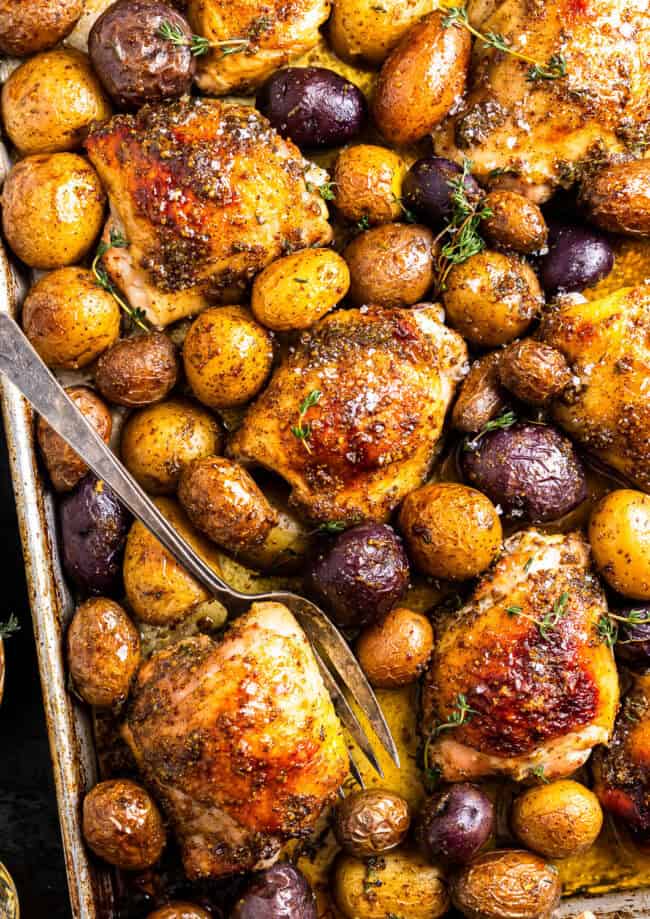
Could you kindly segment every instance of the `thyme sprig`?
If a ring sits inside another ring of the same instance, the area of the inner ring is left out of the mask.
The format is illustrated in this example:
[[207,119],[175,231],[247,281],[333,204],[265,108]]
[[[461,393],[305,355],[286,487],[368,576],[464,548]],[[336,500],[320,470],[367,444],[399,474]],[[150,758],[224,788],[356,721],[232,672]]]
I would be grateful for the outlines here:
[[[597,631],[599,638],[611,648],[619,641],[620,624],[633,625],[641,625],[650,624],[650,616],[642,609],[633,609],[626,615],[620,615],[609,611],[601,616],[597,623]],[[621,641],[621,644],[629,644],[637,642],[646,641],[646,637],[642,636],[638,638],[629,638]]]
[[236,38],[214,42],[202,36],[195,34],[189,36],[178,26],[164,20],[157,30],[157,35],[178,47],[188,47],[192,55],[196,57],[204,56],[212,49],[219,49],[222,57],[243,52],[251,46],[251,40],[244,38]]
[[132,324],[139,326],[144,331],[150,331],[145,321],[145,312],[138,308],[131,308],[118,293],[102,263],[103,256],[112,248],[126,248],[129,244],[125,237],[119,232],[111,229],[108,243],[100,241],[91,266],[95,279],[96,284],[111,294],[122,310],[129,318]]
[[565,590],[554,603],[551,609],[545,613],[543,617],[539,618],[523,612],[522,607],[515,605],[506,607],[505,611],[510,617],[526,619],[534,624],[537,628],[541,637],[546,641],[557,627],[568,611],[569,594]]
[[425,743],[423,754],[424,771],[427,784],[435,786],[441,775],[439,767],[430,765],[429,756],[431,744],[443,731],[461,726],[469,722],[478,711],[470,707],[464,694],[458,693],[455,700],[454,707],[447,721],[434,726]]
[[20,630],[20,624],[15,614],[11,613],[7,621],[3,623],[0,623],[0,639],[5,639],[10,637]]
[[291,432],[296,438],[302,442],[308,453],[311,453],[309,442],[312,432],[311,425],[304,422],[305,416],[311,407],[317,405],[322,396],[321,390],[312,390],[300,404],[299,411],[298,423],[290,428]]
[[544,784],[549,784],[549,780],[545,773],[545,769],[544,765],[539,765],[534,767],[529,770],[529,775],[538,779]]
[[476,435],[470,438],[465,438],[463,445],[463,450],[467,452],[472,452],[477,449],[480,441],[487,433],[497,430],[508,429],[516,423],[517,417],[513,411],[508,410],[497,417],[487,422]]

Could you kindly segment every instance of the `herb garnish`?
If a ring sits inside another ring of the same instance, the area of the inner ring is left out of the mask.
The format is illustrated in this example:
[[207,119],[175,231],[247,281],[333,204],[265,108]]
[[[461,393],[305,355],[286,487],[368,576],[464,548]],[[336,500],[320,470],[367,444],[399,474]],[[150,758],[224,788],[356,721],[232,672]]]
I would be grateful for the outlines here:
[[125,237],[119,232],[115,230],[110,230],[110,243],[100,241],[91,266],[92,271],[95,277],[96,284],[111,294],[125,314],[129,317],[131,323],[138,326],[145,331],[150,331],[145,322],[145,314],[143,310],[138,308],[131,308],[118,293],[101,261],[106,253],[112,248],[126,248],[129,244]]
[[248,49],[251,43],[249,39],[237,38],[214,42],[202,36],[193,33],[189,38],[180,27],[164,20],[157,30],[157,35],[179,47],[189,47],[192,55],[196,57],[205,56],[212,48],[221,50],[221,57],[225,57],[236,53],[240,53]]
[[568,592],[563,592],[554,604],[552,609],[546,613],[538,625],[540,634],[543,639],[547,639],[552,631],[556,628],[562,618],[566,615],[569,596]]
[[326,182],[321,185],[315,185],[311,181],[306,181],[305,184],[308,192],[318,192],[324,201],[330,201],[334,200],[336,183],[329,181]]
[[368,215],[363,215],[357,223],[357,228],[361,230],[368,230],[370,227],[370,223]]
[[291,432],[297,439],[301,440],[308,453],[312,453],[308,442],[311,437],[312,429],[309,423],[303,423],[303,419],[310,408],[316,405],[320,400],[323,393],[319,390],[312,390],[300,404],[299,411],[298,425],[291,426]]
[[343,532],[346,528],[347,524],[343,521],[326,521],[318,527],[318,532],[334,535]]
[[545,772],[545,768],[543,765],[539,765],[534,767],[529,770],[529,775],[538,778],[543,784],[548,784],[549,780],[546,776]]
[[456,698],[454,708],[447,722],[437,725],[433,732],[433,736],[438,736],[442,731],[460,726],[470,721],[473,715],[478,714],[478,711],[470,707],[464,694],[459,693]]
[[467,452],[474,452],[478,447],[479,442],[484,435],[493,431],[508,429],[517,422],[517,417],[515,413],[509,410],[503,413],[496,418],[489,421],[485,424],[477,434],[470,438],[465,438],[463,445],[463,450]]
[[10,637],[20,630],[20,625],[16,616],[12,612],[6,622],[0,624],[0,639],[5,639]]
[[[641,625],[650,624],[650,616],[642,609],[632,609],[627,615],[623,616],[614,613],[610,611],[602,615],[597,622],[597,630],[599,638],[611,648],[619,641],[619,623],[630,625]],[[637,638],[628,638],[621,642],[621,644],[629,644],[644,641],[648,639],[644,636]]]

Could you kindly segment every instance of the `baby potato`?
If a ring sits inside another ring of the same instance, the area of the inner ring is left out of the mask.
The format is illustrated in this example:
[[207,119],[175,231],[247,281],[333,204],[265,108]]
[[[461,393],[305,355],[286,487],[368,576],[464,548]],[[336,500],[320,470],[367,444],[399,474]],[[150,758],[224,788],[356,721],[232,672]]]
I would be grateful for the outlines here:
[[333,881],[333,892],[337,907],[347,919],[384,919],[391,914],[416,919],[437,919],[449,909],[449,895],[446,879],[440,867],[431,864],[421,855],[408,849],[397,849],[385,853],[372,863],[349,855],[340,856],[336,863]]
[[190,903],[178,901],[173,901],[149,914],[146,919],[211,919],[211,914],[200,907]]
[[97,285],[91,271],[75,266],[54,271],[40,279],[31,289],[24,303],[22,317],[23,330],[47,366],[69,369],[77,369],[87,366],[118,338],[120,329],[120,309],[111,294]]
[[468,919],[550,919],[560,899],[561,883],[557,870],[543,861],[539,856],[520,850],[499,850],[484,853],[462,869],[452,880],[452,903]]
[[71,31],[84,8],[84,0],[18,0],[0,0],[0,51],[12,56],[23,57],[54,46]]
[[253,317],[247,310],[239,306],[211,307],[203,311],[193,323],[186,336],[183,351],[185,372],[192,391],[199,400],[212,409],[220,409],[238,406],[250,401],[263,387],[269,375],[273,359],[272,339],[269,334]]
[[168,336],[161,332],[154,332],[118,341],[103,353],[97,364],[95,383],[104,397],[112,403],[129,407],[138,407],[161,401],[167,395],[177,382],[179,370],[179,360],[174,345]]
[[477,576],[489,566],[500,551],[503,536],[501,524],[496,508],[484,494],[465,485],[450,482],[428,483],[410,493],[402,504],[399,517],[399,523],[410,557],[422,572],[431,576],[455,580],[464,580]]
[[512,829],[523,845],[547,858],[564,858],[582,853],[591,847],[599,835],[603,822],[603,813],[596,795],[580,783],[570,780],[562,780],[527,789],[514,802],[512,814]]
[[609,165],[586,180],[581,189],[581,202],[587,209],[589,219],[604,230],[636,237],[650,237],[650,159],[641,159],[629,162]]
[[[50,479],[55,490],[59,492],[69,491],[76,486],[88,470],[88,466],[68,444],[48,424],[44,419],[39,417],[37,424],[37,439]],[[68,387],[66,393],[75,403],[82,413],[93,426],[105,442],[109,442],[112,429],[112,418],[109,410],[100,398],[89,388],[85,386]]]
[[394,223],[374,228],[358,235],[346,248],[344,257],[350,269],[351,281],[349,297],[357,307],[366,304],[401,307],[413,305],[422,299],[433,283],[433,261],[434,239],[430,230],[423,226]]
[[528,264],[516,256],[489,250],[485,250],[462,263],[453,266],[448,275],[443,300],[449,324],[463,335],[470,344],[479,347],[494,347],[508,343],[524,333],[543,304],[544,298],[536,275]]
[[506,406],[506,395],[499,383],[499,368],[501,357],[500,352],[493,352],[480,358],[473,363],[461,386],[452,411],[452,424],[458,430],[469,433],[479,432],[486,423],[500,414]]
[[641,600],[650,600],[650,495],[631,489],[620,489],[611,492],[600,501],[593,511],[589,525],[589,539],[596,566],[609,585],[626,597]]
[[447,28],[443,26],[444,12],[436,10],[411,27],[384,63],[378,79],[372,104],[372,112],[377,126],[382,134],[390,143],[403,146],[415,143],[427,135],[446,116],[453,104],[464,92],[472,45],[470,33],[462,28]]
[[363,670],[373,688],[388,689],[404,686],[415,682],[426,668],[433,650],[433,631],[429,620],[422,614],[403,607],[397,607],[388,613],[383,620],[363,630],[356,644],[356,655]]
[[84,602],[76,611],[67,633],[67,654],[70,673],[75,690],[89,705],[104,708],[116,708],[126,700],[134,676],[140,662],[140,638],[136,628],[122,607],[110,599],[99,597]]
[[337,840],[345,852],[359,858],[376,856],[397,847],[404,841],[410,825],[410,811],[407,801],[389,790],[373,788],[348,794],[336,809],[335,816],[334,830]]
[[484,206],[492,212],[491,217],[484,219],[481,225],[486,238],[493,244],[524,254],[528,254],[540,249],[545,245],[548,237],[548,228],[538,205],[519,193],[508,190],[494,190],[485,197]]
[[412,25],[435,8],[435,0],[411,0],[407,3],[402,0],[382,0],[381,4],[373,0],[337,0],[333,5],[332,15],[329,24],[331,44],[336,54],[345,60],[352,62],[359,61],[378,66],[401,40]]
[[257,275],[252,288],[251,309],[256,319],[269,329],[280,331],[306,329],[336,306],[347,294],[350,283],[349,269],[343,258],[331,249],[313,249],[307,248],[278,259]]
[[499,378],[502,384],[520,400],[539,406],[545,405],[552,399],[560,395],[571,381],[571,373],[564,355],[556,349],[541,342],[529,338],[508,345],[502,353],[498,368]]
[[402,182],[406,172],[406,164],[395,152],[384,147],[367,144],[361,144],[344,148],[338,155],[334,170],[335,207],[348,221],[357,222],[365,218],[371,226],[397,221],[402,214],[401,195]]
[[82,829],[85,841],[91,850],[103,860],[123,870],[140,871],[150,867],[159,860],[166,842],[165,830],[160,812],[152,797],[141,785],[126,779],[113,779],[98,783],[84,798],[82,814]]
[[74,264],[84,257],[93,245],[100,231],[104,214],[105,194],[96,172],[85,159],[73,153],[28,156],[16,164],[7,177],[2,194],[3,229],[10,247],[19,258],[32,268],[51,269]]
[[122,432],[120,449],[123,462],[134,477],[147,492],[158,495],[175,493],[182,469],[193,460],[220,453],[223,447],[223,434],[217,420],[201,407],[185,399],[171,399],[133,413],[126,422]]
[[85,55],[73,49],[60,49],[43,53],[27,61],[14,71],[4,85],[2,92],[2,114],[7,135],[22,155],[74,150],[79,148],[91,123],[108,119],[111,114],[110,104]]
[[288,496],[286,491],[272,484],[264,483],[263,493],[276,517],[276,522],[261,543],[249,546],[240,552],[240,559],[246,565],[259,571],[286,574],[302,572],[315,542],[315,535],[313,527],[309,527],[288,505]]
[[234,553],[263,542],[277,521],[277,516],[259,488],[247,471],[236,462],[221,457],[211,456],[192,461],[182,471],[179,482],[178,497],[192,524],[220,546]]

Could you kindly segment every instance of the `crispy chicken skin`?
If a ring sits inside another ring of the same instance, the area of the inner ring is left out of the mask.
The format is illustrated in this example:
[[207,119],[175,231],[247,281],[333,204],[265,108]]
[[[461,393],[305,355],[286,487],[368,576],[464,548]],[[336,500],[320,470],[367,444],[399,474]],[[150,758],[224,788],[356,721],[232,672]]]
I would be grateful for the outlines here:
[[650,102],[648,61],[650,57],[650,0],[505,0],[469,0],[470,21],[483,32],[502,33],[513,48],[543,64],[558,53],[565,57],[567,74],[558,80],[527,80],[528,64],[498,50],[485,48],[480,40],[475,41],[470,90],[464,105],[433,135],[436,153],[461,161],[464,156],[472,161],[475,177],[491,186],[513,187],[538,201],[547,200],[557,186],[571,182],[582,162],[611,153],[618,153],[647,144],[650,128]]
[[567,302],[550,312],[543,321],[540,332],[542,339],[562,352],[571,366],[573,382],[553,406],[554,417],[580,444],[646,491],[650,491],[650,285],[624,288],[603,299],[580,303]]
[[[519,781],[541,766],[547,779],[569,775],[585,762],[594,746],[607,741],[612,731],[618,700],[618,678],[612,650],[598,638],[597,622],[607,608],[602,590],[591,572],[588,545],[578,533],[551,535],[527,529],[509,538],[498,564],[481,581],[467,605],[441,622],[438,638],[423,694],[423,736],[435,735],[429,746],[429,766],[440,768],[443,780],[456,781],[501,774]],[[459,714],[458,697],[463,696],[472,711],[454,728],[452,719]],[[543,627],[546,615],[551,613],[550,626]]]
[[219,645],[205,635],[186,639],[152,655],[139,671],[123,732],[144,776],[162,802],[179,838],[185,870],[189,878],[212,877],[248,870],[274,859],[284,839],[308,835],[324,807],[333,800],[348,771],[348,756],[342,732],[307,640],[289,611],[278,603],[259,603],[235,622]]
[[[250,409],[230,444],[230,453],[240,461],[265,466],[283,476],[292,487],[292,502],[303,515],[315,522],[367,519],[384,520],[403,498],[422,483],[430,467],[456,383],[467,371],[467,350],[461,337],[441,324],[441,311],[435,305],[412,310],[368,308],[336,311],[303,334],[297,347],[277,370],[268,387]],[[314,404],[301,413],[301,405],[311,393]],[[295,436],[297,426],[307,430],[307,437]]]
[[210,301],[233,298],[259,270],[288,250],[329,243],[331,236],[327,208],[317,191],[309,191],[305,180],[311,167],[292,143],[281,138],[255,108],[212,100],[186,98],[172,103],[144,107],[135,115],[119,115],[93,129],[86,143],[88,154],[109,193],[112,215],[109,224],[129,240],[126,248],[112,247],[104,257],[106,270],[134,307],[142,308],[153,325],[164,326],[177,319],[200,311]]
[[224,49],[217,47],[198,60],[197,84],[204,92],[220,95],[236,91],[240,92],[252,89],[290,60],[308,51],[318,43],[320,26],[327,20],[330,12],[330,0],[189,0],[187,11],[193,30],[214,43],[240,39],[246,42],[241,51],[224,54]]

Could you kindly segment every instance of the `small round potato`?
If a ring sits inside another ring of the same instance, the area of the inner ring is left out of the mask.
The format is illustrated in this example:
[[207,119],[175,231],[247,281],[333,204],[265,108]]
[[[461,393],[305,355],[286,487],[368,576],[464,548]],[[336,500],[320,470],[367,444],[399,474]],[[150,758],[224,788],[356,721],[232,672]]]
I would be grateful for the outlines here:
[[415,682],[426,668],[433,650],[433,631],[429,620],[421,613],[402,607],[397,607],[388,613],[385,619],[363,630],[356,644],[356,654],[360,664],[369,681],[374,688],[388,689],[400,687]]
[[253,317],[247,310],[239,306],[212,307],[202,312],[190,328],[184,342],[183,357],[186,376],[193,392],[199,400],[212,409],[223,409],[244,404],[252,399],[263,387],[269,375],[273,359],[273,348],[271,336]]
[[0,51],[8,55],[21,57],[36,53],[54,46],[70,32],[83,11],[85,0],[0,0]]
[[344,148],[337,157],[334,172],[335,206],[341,215],[351,222],[358,222],[365,219],[369,225],[374,226],[399,220],[402,214],[401,194],[406,168],[404,161],[394,152],[384,147],[367,144],[362,144]]
[[571,380],[571,373],[564,355],[556,349],[541,342],[529,338],[511,344],[502,352],[498,367],[499,378],[502,384],[519,399],[537,406],[543,406],[562,393]]
[[90,164],[80,156],[70,153],[29,156],[16,164],[7,177],[2,194],[3,228],[7,240],[14,253],[31,268],[51,269],[74,264],[84,257],[92,247],[101,229],[104,211],[105,195],[98,176]]
[[159,810],[151,796],[141,785],[126,779],[114,779],[98,783],[86,796],[83,803],[82,828],[85,841],[92,851],[105,861],[123,870],[139,871],[151,867],[159,860],[166,842],[165,830]]
[[375,856],[395,848],[404,841],[410,825],[410,811],[407,802],[397,794],[387,790],[375,788],[348,794],[336,809],[334,829],[337,840],[345,852],[358,858],[363,858]]
[[278,519],[262,543],[252,546],[241,552],[241,559],[245,565],[257,570],[278,574],[302,573],[317,537],[313,529],[289,507],[287,490],[274,483],[265,482],[263,489],[264,496]]
[[650,159],[641,159],[625,163],[610,165],[587,179],[581,190],[581,202],[587,208],[589,219],[604,230],[636,237],[650,237]]
[[43,53],[27,61],[13,72],[2,88],[2,114],[7,135],[22,155],[74,150],[80,147],[90,123],[108,119],[111,114],[110,104],[85,55],[72,49],[60,49]]
[[211,919],[211,914],[200,907],[190,903],[178,901],[173,901],[149,914],[147,919]]
[[54,271],[40,279],[31,289],[24,303],[22,318],[23,328],[31,343],[48,366],[69,369],[78,369],[88,365],[118,339],[120,328],[120,310],[114,298],[96,284],[92,272],[84,268],[70,267]]
[[[76,486],[89,469],[87,465],[59,434],[54,431],[44,419],[39,417],[37,424],[37,439],[50,479],[55,490],[59,492],[69,491]],[[77,386],[66,389],[67,394],[75,403],[81,412],[94,427],[105,442],[109,442],[112,429],[112,419],[109,409],[91,389],[85,386]]]
[[501,414],[506,405],[506,395],[499,383],[498,373],[501,357],[500,352],[492,352],[480,358],[473,363],[467,376],[463,382],[452,411],[452,424],[458,430],[469,433],[479,432],[486,423]]
[[161,332],[154,332],[118,341],[103,353],[98,362],[94,381],[102,394],[109,402],[128,407],[138,407],[161,401],[171,390],[177,382],[179,370],[179,361],[175,347],[168,336]]
[[410,493],[403,503],[400,513],[399,522],[411,560],[427,575],[454,580],[465,580],[479,575],[493,562],[500,550],[503,536],[501,524],[496,508],[484,494],[467,486],[450,482],[428,484]]
[[627,597],[640,600],[650,600],[650,495],[631,489],[620,489],[611,492],[600,501],[592,513],[589,525],[589,538],[594,559],[597,567],[604,578],[615,590]]
[[343,258],[331,249],[313,249],[307,248],[278,259],[257,275],[252,288],[251,310],[256,319],[270,330],[283,331],[308,328],[337,305],[347,294],[351,282],[348,267]]
[[490,250],[486,250],[453,267],[448,275],[443,300],[449,324],[463,335],[471,345],[479,347],[494,347],[508,343],[524,333],[543,305],[544,299],[537,277],[530,266],[518,257]]
[[440,867],[431,864],[419,854],[407,849],[397,849],[369,861],[359,859],[349,855],[340,856],[336,863],[333,882],[335,903],[346,919],[384,919],[391,914],[410,919],[437,919],[449,909],[449,894],[446,879]]
[[550,919],[560,899],[561,884],[558,872],[536,855],[520,850],[496,850],[481,855],[455,875],[452,882],[452,903],[468,919]]
[[463,95],[470,58],[472,43],[469,31],[459,28],[445,28],[443,24],[444,12],[435,10],[411,28],[385,62],[378,79],[372,106],[373,115],[380,132],[390,143],[402,146],[412,144],[422,139],[447,115],[454,102]]
[[128,418],[121,435],[121,457],[127,468],[146,491],[156,495],[171,494],[175,492],[182,469],[193,460],[220,453],[223,447],[223,435],[217,420],[201,407],[185,399],[172,399],[135,412]]
[[514,802],[512,814],[512,827],[515,834],[523,845],[547,858],[563,858],[579,854],[589,849],[598,837],[603,823],[603,813],[596,795],[580,783],[569,780],[562,780],[526,789]]
[[186,466],[180,476],[178,498],[193,525],[222,547],[234,553],[262,543],[277,522],[277,515],[249,473],[236,462],[221,457],[211,456],[195,460]]
[[524,254],[532,253],[542,248],[546,243],[548,235],[548,228],[538,205],[519,193],[508,190],[496,190],[489,193],[485,199],[484,206],[492,212],[491,216],[483,221],[481,225],[485,236],[492,244]]
[[350,298],[355,305],[410,306],[422,300],[433,283],[434,238],[430,230],[423,226],[394,223],[378,227],[359,234],[347,247],[343,255],[349,266],[351,278]]
[[331,44],[336,54],[345,60],[353,62],[360,61],[373,65],[380,65],[401,40],[412,25],[434,9],[436,0],[410,0],[406,3],[402,0],[384,0],[380,3],[375,0],[339,0],[333,5],[332,16],[329,23]]
[[121,606],[110,599],[99,597],[87,601],[77,608],[67,633],[67,650],[70,673],[75,690],[89,705],[104,708],[118,708],[126,699],[134,676],[140,661],[140,638],[137,630]]

